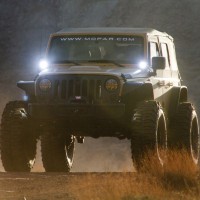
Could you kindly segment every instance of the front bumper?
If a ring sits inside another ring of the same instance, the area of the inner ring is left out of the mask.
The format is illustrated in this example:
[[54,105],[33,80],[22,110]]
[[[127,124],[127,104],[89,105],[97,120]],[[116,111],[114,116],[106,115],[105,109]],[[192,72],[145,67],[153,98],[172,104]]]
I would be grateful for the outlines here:
[[80,119],[84,118],[93,119],[119,119],[124,115],[125,111],[125,105],[123,104],[100,105],[96,105],[76,104],[65,105],[61,104],[46,104],[30,103],[28,107],[28,110],[29,114],[32,118],[44,120],[53,119],[57,119],[61,118],[68,119],[66,118],[73,119]]

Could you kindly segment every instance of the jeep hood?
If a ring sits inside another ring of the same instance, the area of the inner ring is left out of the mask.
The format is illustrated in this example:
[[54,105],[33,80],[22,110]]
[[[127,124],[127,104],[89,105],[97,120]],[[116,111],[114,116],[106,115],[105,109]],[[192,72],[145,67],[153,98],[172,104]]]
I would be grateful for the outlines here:
[[104,66],[100,65],[96,66],[97,65],[92,66],[88,65],[74,66],[65,66],[58,65],[54,66],[51,66],[50,68],[39,73],[39,76],[48,75],[70,74],[79,74],[100,75],[110,75],[121,76],[123,75],[126,79],[130,79],[140,77],[147,77],[149,73],[149,71],[147,67],[144,71],[144,68],[143,70],[136,66],[126,67],[121,67],[113,65],[108,65]]

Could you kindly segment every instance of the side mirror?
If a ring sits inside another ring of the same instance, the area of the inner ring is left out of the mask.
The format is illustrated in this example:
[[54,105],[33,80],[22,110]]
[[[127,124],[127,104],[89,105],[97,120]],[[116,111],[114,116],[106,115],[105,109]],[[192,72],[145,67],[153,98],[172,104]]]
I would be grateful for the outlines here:
[[158,69],[165,69],[166,65],[166,58],[164,57],[152,57],[152,67],[154,71]]

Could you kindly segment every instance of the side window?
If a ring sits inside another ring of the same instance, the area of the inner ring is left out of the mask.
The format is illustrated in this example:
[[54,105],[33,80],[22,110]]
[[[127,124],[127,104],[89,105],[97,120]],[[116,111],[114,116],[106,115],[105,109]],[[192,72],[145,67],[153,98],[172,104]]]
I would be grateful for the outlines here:
[[152,65],[152,57],[156,57],[159,56],[159,51],[158,44],[155,42],[151,42],[150,45],[150,62]]
[[175,47],[173,43],[169,43],[169,47],[168,45],[169,49],[170,61],[170,66],[172,70],[178,70],[177,66],[176,55],[175,51]]
[[169,56],[169,52],[168,47],[166,43],[161,43],[162,56],[166,58],[166,67],[169,68],[170,64]]

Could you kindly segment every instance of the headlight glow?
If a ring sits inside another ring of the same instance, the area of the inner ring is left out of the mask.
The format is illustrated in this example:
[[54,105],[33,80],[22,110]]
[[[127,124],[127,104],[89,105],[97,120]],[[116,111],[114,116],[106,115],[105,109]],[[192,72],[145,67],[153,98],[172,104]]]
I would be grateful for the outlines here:
[[110,79],[108,80],[107,80],[105,84],[105,88],[110,92],[114,91],[118,89],[118,82],[114,79]]
[[144,69],[147,68],[147,62],[143,61],[139,62],[139,67],[140,69]]
[[40,59],[39,66],[41,70],[43,70],[47,69],[49,65],[48,61],[43,59],[41,61]]
[[50,90],[51,89],[51,85],[52,85],[50,80],[46,79],[42,79],[39,83],[39,86],[40,90],[46,92]]
[[28,96],[26,95],[24,95],[23,98],[24,101],[28,101]]

